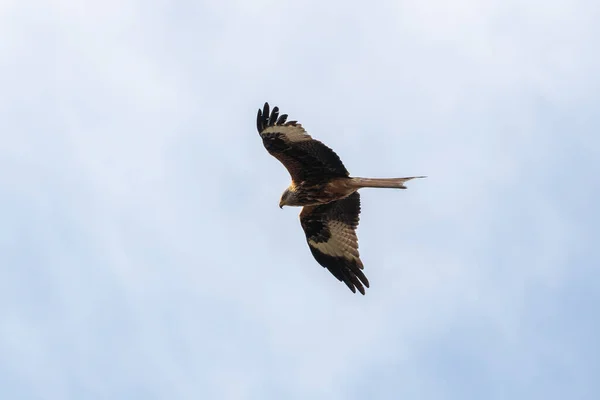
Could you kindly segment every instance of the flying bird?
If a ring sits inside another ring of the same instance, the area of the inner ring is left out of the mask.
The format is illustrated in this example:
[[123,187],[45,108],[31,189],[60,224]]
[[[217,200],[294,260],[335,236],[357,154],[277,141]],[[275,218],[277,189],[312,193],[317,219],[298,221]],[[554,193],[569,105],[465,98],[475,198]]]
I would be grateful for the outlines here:
[[257,129],[267,151],[284,165],[291,177],[291,183],[281,196],[279,207],[288,206],[303,206],[299,216],[311,253],[319,264],[329,270],[339,281],[344,282],[354,294],[358,290],[363,296],[370,283],[363,272],[364,267],[359,255],[356,231],[359,223],[359,215],[361,210],[359,188],[387,188],[406,189],[404,183],[412,179],[425,177],[419,176],[399,178],[369,178],[351,177],[338,155],[331,149],[321,142],[312,138],[297,121],[287,121],[287,114],[279,114],[279,109],[275,106],[271,112],[269,104],[265,103],[263,109],[258,109],[257,122]]

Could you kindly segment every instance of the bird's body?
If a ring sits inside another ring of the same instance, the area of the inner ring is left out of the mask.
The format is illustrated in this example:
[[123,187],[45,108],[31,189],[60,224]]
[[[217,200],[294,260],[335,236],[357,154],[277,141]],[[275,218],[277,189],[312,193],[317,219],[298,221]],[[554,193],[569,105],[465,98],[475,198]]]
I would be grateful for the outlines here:
[[351,177],[337,154],[321,142],[312,138],[296,121],[287,121],[287,114],[280,115],[277,106],[270,112],[270,106],[266,102],[263,109],[258,111],[257,128],[267,151],[281,162],[291,175],[292,182],[282,195],[279,206],[302,206],[300,221],[305,233],[310,250],[317,261],[331,272],[338,280],[343,281],[354,293],[357,289],[365,295],[364,287],[369,287],[369,282],[362,271],[363,265],[358,252],[358,241],[356,235],[360,211],[360,196],[358,190],[365,187],[394,188],[405,189],[404,182],[418,177],[394,178],[363,178]]
[[357,189],[352,186],[352,182],[351,178],[332,178],[331,180],[323,182],[318,182],[304,181],[297,184],[294,183],[287,189],[289,193],[285,205],[292,206],[310,206],[324,204],[344,198],[353,193]]

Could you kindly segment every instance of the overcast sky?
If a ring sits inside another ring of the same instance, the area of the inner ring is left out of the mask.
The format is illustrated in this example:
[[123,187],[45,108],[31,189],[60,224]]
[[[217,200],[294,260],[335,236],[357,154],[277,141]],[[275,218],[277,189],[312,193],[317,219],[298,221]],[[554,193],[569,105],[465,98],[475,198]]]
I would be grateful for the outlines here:
[[[600,160],[600,5],[596,0],[496,1],[454,0],[291,2],[259,0],[185,1],[4,1],[0,5],[0,397],[6,399],[600,399],[599,235]],[[279,197],[290,181],[285,169],[265,151],[255,128],[256,111],[267,100],[337,152],[352,175],[382,177],[429,175],[403,191],[363,190],[359,248],[371,286],[366,296],[354,295],[312,259],[294,208],[278,209]]]

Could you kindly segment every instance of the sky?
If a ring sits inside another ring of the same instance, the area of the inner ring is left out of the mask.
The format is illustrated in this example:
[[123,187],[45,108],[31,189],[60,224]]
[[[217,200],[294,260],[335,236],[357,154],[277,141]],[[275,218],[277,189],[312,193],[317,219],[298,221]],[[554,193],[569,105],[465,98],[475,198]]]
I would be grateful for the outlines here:
[[[596,399],[600,397],[599,231],[600,113],[600,4],[593,0],[504,1],[440,0],[296,2],[276,1],[2,1],[0,5],[0,392],[2,399],[538,399]],[[361,254],[371,286],[365,297],[353,294],[312,259],[295,208],[278,209],[279,197],[290,181],[285,168],[264,149],[255,127],[256,111],[267,101],[303,124],[310,134],[335,149],[353,176],[388,177],[427,175],[404,191],[364,189],[359,237]]]

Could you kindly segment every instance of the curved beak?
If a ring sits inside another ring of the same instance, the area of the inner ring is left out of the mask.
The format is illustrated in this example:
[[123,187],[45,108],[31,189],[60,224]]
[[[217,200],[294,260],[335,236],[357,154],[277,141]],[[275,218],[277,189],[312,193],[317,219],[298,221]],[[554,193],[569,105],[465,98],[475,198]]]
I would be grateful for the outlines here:
[[281,199],[279,203],[279,208],[282,209],[284,204],[283,205],[283,201]]

